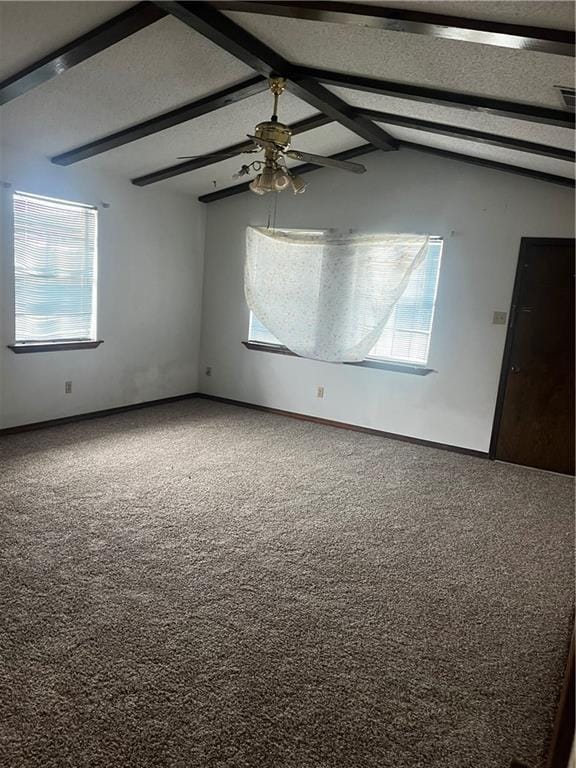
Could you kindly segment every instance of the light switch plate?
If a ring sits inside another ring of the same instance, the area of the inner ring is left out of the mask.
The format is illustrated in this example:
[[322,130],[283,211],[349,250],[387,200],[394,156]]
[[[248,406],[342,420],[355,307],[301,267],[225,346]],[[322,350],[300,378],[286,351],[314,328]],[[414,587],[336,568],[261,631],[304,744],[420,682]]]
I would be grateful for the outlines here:
[[492,324],[499,325],[505,325],[507,321],[507,312],[499,311],[493,311],[493,317]]

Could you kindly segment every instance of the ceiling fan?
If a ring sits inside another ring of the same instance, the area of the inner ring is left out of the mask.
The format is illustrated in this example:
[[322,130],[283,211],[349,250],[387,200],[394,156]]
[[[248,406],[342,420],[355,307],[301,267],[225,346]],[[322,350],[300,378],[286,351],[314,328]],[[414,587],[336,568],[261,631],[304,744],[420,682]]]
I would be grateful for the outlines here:
[[[279,192],[290,187],[295,194],[303,193],[307,187],[302,177],[293,173],[286,165],[287,158],[322,166],[332,167],[359,174],[365,172],[366,168],[361,164],[316,155],[290,148],[292,132],[289,126],[279,122],[277,113],[279,96],[285,91],[285,79],[274,77],[269,80],[269,86],[274,98],[273,113],[270,120],[257,124],[254,130],[254,135],[248,134],[248,138],[252,140],[252,147],[245,150],[243,154],[264,153],[264,157],[243,165],[233,178],[239,178],[249,174],[253,170],[258,174],[249,184],[250,189],[257,194],[262,195],[271,192]],[[223,153],[222,159],[231,155]],[[190,159],[185,156],[177,159]]]

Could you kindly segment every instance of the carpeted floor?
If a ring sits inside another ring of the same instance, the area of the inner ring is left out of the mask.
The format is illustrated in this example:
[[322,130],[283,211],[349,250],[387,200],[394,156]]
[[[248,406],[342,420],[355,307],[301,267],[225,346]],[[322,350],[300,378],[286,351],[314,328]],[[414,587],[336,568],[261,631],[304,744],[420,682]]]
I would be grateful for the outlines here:
[[506,768],[514,756],[540,768],[561,681],[572,610],[573,553],[572,482],[567,478],[201,400],[193,400],[5,438],[0,441],[0,533],[3,571],[0,586],[0,766],[14,768]]

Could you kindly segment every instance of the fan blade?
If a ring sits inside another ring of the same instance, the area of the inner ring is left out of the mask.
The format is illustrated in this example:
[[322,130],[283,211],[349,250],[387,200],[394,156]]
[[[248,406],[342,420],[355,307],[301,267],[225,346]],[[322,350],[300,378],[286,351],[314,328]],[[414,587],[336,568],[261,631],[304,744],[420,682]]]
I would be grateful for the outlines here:
[[258,152],[260,150],[256,145],[248,146],[244,149],[239,148],[243,145],[247,145],[249,142],[244,142],[234,151],[224,151],[192,156],[181,156],[176,159],[182,160],[202,158],[213,158],[220,157],[224,159],[237,156],[241,154],[246,154]]
[[246,154],[255,150],[246,150],[243,152],[217,153],[211,153],[202,155],[188,156],[180,156],[175,159],[182,160],[204,158],[220,158],[225,159],[239,156],[241,154]]
[[316,165],[336,168],[359,174],[366,172],[366,168],[362,164],[339,160],[328,157],[324,157],[296,150],[289,150],[284,154],[289,158],[311,163]]

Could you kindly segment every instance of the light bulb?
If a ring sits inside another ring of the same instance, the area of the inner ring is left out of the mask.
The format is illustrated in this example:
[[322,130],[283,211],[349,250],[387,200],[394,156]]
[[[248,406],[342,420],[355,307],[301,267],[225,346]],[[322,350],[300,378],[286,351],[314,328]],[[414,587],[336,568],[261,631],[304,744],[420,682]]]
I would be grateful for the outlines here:
[[275,191],[281,191],[285,189],[289,185],[291,180],[289,176],[282,169],[278,168],[274,173],[273,178],[274,187]]
[[305,191],[306,187],[306,183],[302,177],[297,175],[293,175],[290,179],[290,183],[294,194],[301,194]]

